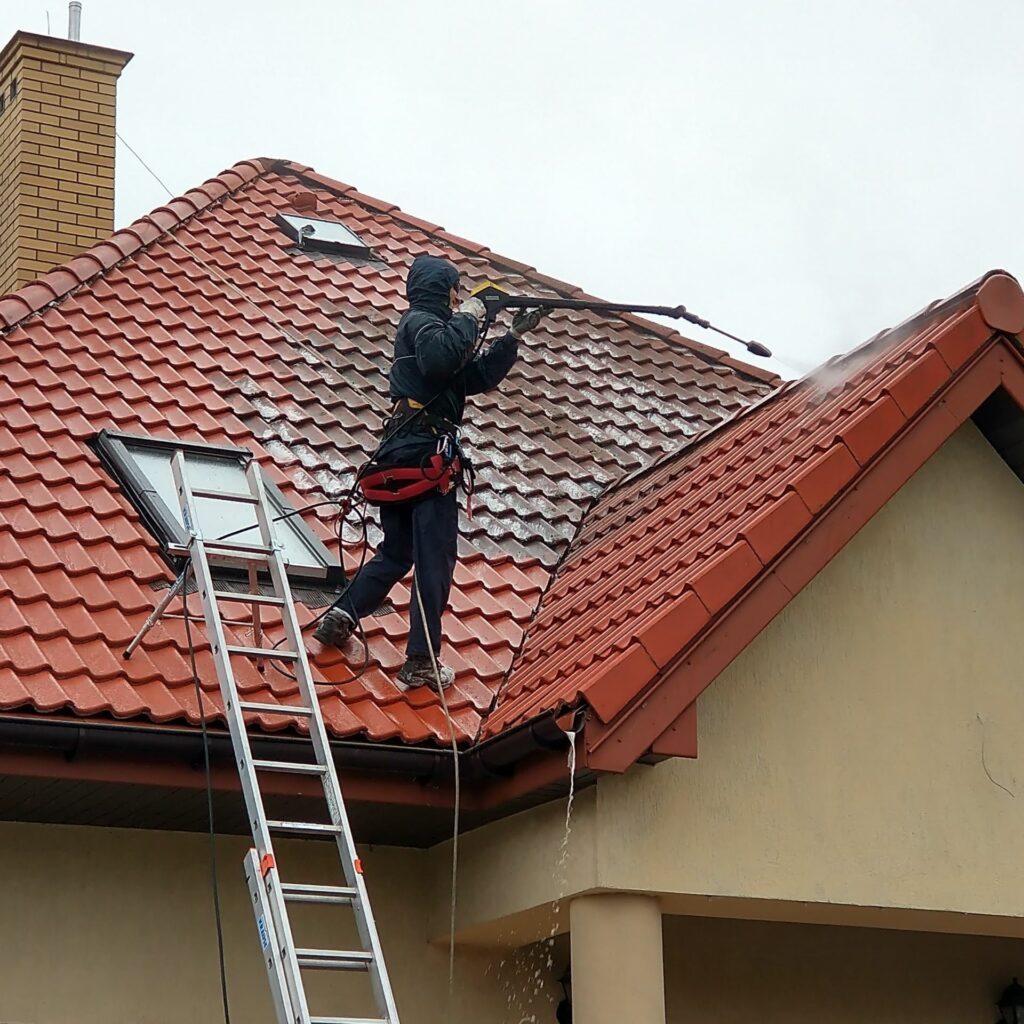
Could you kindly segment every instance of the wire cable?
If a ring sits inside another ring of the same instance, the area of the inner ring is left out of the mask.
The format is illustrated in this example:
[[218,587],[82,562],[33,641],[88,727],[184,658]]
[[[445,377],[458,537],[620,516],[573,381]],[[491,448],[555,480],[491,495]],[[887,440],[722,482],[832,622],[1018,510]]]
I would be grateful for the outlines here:
[[115,131],[116,137],[129,151],[166,192],[173,198],[174,194],[164,182],[131,145],[124,138],[119,131]]
[[415,571],[413,577],[413,587],[427,644],[441,705],[447,722],[453,755],[454,785],[453,839],[452,856],[449,943],[449,1016],[451,1011],[451,1001],[454,989],[458,856],[458,850],[460,827],[460,790],[461,786],[459,753],[453,721],[450,714],[432,641],[426,626],[427,619]]
[[187,577],[182,591],[183,615],[191,669],[197,700],[197,707],[201,725],[207,804],[209,856],[212,896],[214,908],[223,1014],[225,1024],[230,1024],[230,1012],[226,973],[222,918],[218,880],[212,780],[207,722],[191,629],[191,617],[188,606]]
[[[365,565],[369,546],[367,517],[365,511],[365,502],[350,504],[349,509],[356,512],[362,533],[360,548],[360,560],[358,566],[332,604],[306,624],[305,630],[315,627],[333,607],[342,601]],[[368,640],[360,620],[356,617],[356,630],[362,643],[363,651],[363,661],[359,668],[345,683],[353,682],[361,677],[369,666],[370,658]],[[337,518],[337,537],[339,545],[339,558],[343,551],[343,532],[345,507]],[[270,665],[280,674],[293,682],[297,682],[297,678],[285,668],[271,660]],[[276,649],[287,638],[283,635],[270,649]],[[324,502],[316,504],[335,504],[338,502]],[[317,684],[318,687],[326,687],[330,684]],[[302,510],[293,510],[290,515]]]

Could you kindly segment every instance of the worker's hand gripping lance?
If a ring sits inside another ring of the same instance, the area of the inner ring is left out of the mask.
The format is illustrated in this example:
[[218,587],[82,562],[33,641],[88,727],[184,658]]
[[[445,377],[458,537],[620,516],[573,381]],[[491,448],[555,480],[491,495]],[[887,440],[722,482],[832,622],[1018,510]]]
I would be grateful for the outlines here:
[[666,306],[603,302],[595,300],[512,295],[488,280],[472,290],[471,295],[482,302],[486,311],[484,334],[503,309],[517,310],[530,309],[555,310],[585,310],[594,312],[619,313],[627,312],[663,316],[675,319],[681,319],[700,327],[720,334],[742,345],[753,355],[761,357],[771,357],[770,349],[758,342],[745,340],[712,325],[709,321],[694,314],[681,305],[672,307]]

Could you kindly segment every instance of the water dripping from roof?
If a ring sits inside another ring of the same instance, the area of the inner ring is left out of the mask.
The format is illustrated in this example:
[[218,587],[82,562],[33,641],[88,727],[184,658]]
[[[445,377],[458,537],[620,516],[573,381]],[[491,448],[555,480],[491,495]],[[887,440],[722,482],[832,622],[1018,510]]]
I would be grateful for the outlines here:
[[568,792],[562,837],[554,873],[558,893],[552,905],[552,923],[547,937],[531,949],[518,951],[500,961],[498,968],[500,973],[511,958],[512,976],[503,982],[508,1007],[516,1024],[539,1024],[548,1017],[538,1017],[525,1002],[535,1005],[539,996],[546,995],[554,1012],[557,996],[544,992],[554,969],[554,948],[559,927],[561,908],[568,886],[568,868],[577,757],[576,743],[578,731],[566,728],[565,733],[569,742],[567,757],[568,779]]

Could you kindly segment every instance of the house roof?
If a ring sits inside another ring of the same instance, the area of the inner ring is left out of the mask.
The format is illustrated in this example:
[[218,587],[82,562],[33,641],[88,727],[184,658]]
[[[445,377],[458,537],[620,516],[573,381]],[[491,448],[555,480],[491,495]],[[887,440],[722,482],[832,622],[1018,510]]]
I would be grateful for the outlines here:
[[1024,329],[1024,294],[1014,278],[996,270],[948,300],[934,305],[711,429],[685,449],[604,495],[588,516],[547,593],[487,731],[496,732],[541,713],[585,701],[595,713],[585,733],[589,767],[622,770],[645,753],[695,752],[694,702],[704,688],[825,564],[947,437],[1000,386],[1024,406],[1024,365],[1015,336]]
[[[165,622],[152,631],[130,662],[120,656],[172,578],[155,542],[89,446],[100,429],[248,447],[291,502],[301,505],[339,494],[371,447],[386,403],[385,379],[391,340],[402,310],[404,274],[413,256],[426,251],[453,259],[469,281],[494,280],[514,291],[581,296],[582,292],[294,163],[254,159],[239,164],[0,302],[0,710],[167,723],[199,720],[181,623]],[[634,316],[611,319],[576,312],[553,315],[525,347],[521,360],[500,391],[476,400],[466,431],[479,469],[475,519],[466,525],[446,627],[445,659],[458,673],[448,701],[460,740],[478,736],[544,592],[590,505],[625,475],[642,470],[758,401],[778,382],[769,374]],[[326,720],[334,735],[415,744],[447,742],[448,730],[436,697],[425,690],[402,693],[393,683],[406,638],[409,591],[401,584],[392,596],[395,610],[366,621],[371,665],[357,681],[338,652],[326,652],[315,662]],[[340,219],[373,248],[374,261],[343,259],[299,253],[274,224],[275,215],[315,204],[318,217]],[[239,685],[252,700],[287,700],[295,687],[281,675],[239,671]],[[337,552],[328,510],[306,515],[320,537]],[[219,706],[212,668],[200,653],[209,714]],[[553,646],[546,618],[523,666]],[[500,708],[499,720],[514,724],[531,713]],[[346,548],[346,565],[357,563],[356,544]],[[275,716],[264,728],[287,726]],[[317,611],[299,606],[307,622]]]

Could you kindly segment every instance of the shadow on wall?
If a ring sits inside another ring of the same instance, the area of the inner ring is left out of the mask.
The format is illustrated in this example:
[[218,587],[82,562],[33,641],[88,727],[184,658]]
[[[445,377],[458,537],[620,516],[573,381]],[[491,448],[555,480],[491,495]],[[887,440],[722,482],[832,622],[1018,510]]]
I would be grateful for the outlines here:
[[724,1024],[822,1024],[941,1024],[990,1023],[1001,1016],[996,1003],[1010,978],[1024,971],[1024,940],[825,926],[665,916],[664,927],[667,1023],[680,1024],[703,1020]]

